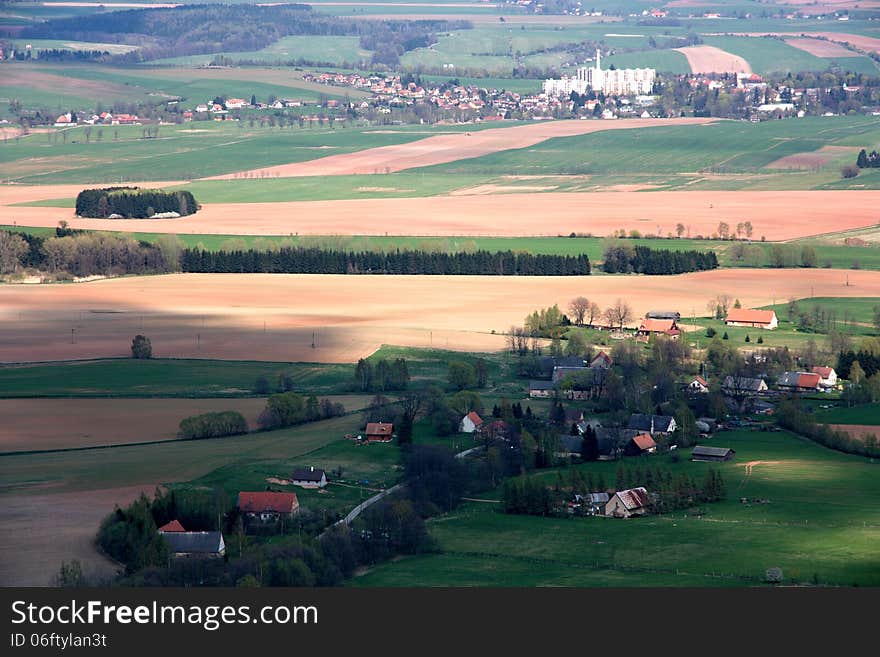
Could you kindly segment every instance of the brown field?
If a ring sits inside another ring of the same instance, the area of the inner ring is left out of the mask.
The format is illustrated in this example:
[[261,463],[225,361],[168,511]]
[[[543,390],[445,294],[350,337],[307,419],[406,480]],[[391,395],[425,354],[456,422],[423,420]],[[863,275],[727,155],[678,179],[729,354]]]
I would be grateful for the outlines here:
[[[0,417],[4,418],[0,430],[0,452],[62,449],[135,443],[149,441],[175,439],[180,419],[208,412],[236,410],[244,415],[252,429],[257,428],[257,420],[266,403],[265,398],[186,399],[176,398],[118,399],[99,398],[95,399],[0,399]],[[363,395],[332,396],[333,400],[342,403],[347,410],[358,410],[367,406],[371,398]]]
[[[134,232],[240,235],[286,235],[553,236],[575,232],[605,235],[621,228],[636,229],[645,234],[672,234],[678,221],[687,224],[692,235],[710,236],[722,221],[734,225],[750,217],[758,239],[785,240],[875,226],[879,221],[880,190],[824,190],[820,191],[686,191],[504,194],[490,195],[237,204],[207,204],[196,214],[176,219],[140,220],[76,219],[69,209],[38,207],[7,208],[3,223],[25,226],[55,227],[59,220],[67,220],[72,228]],[[36,192],[56,199],[63,195],[49,187],[41,187]],[[760,216],[755,215],[755,207],[761,208]]]
[[851,57],[857,54],[840,44],[835,42],[811,38],[789,38],[784,41],[789,45],[807,52],[818,57]]
[[750,65],[745,59],[716,47],[703,45],[699,46],[691,46],[675,49],[687,57],[689,65],[694,73],[751,73]]
[[83,97],[107,97],[129,98],[132,93],[131,87],[125,85],[102,81],[95,81],[65,76],[42,71],[30,66],[25,67],[7,67],[0,79],[0,91],[5,86],[22,86],[45,91],[69,93]]
[[856,440],[863,441],[866,436],[874,436],[880,439],[880,426],[874,425],[837,424],[828,424],[829,428],[848,434],[852,438]]
[[388,173],[482,156],[503,150],[524,148],[552,138],[579,135],[603,130],[644,128],[658,126],[687,125],[711,123],[714,119],[685,118],[681,119],[631,119],[622,121],[562,120],[460,133],[437,135],[412,142],[335,155],[308,161],[268,167],[213,177],[207,179],[232,179],[247,174],[252,176],[287,177]]
[[237,410],[243,414],[251,427],[256,427],[257,418],[265,406],[265,398],[223,399],[106,399],[12,399],[0,400],[0,417],[4,418],[0,430],[0,452],[59,449],[174,439],[180,422],[183,418],[203,413],[230,410]]
[[[880,271],[723,269],[678,276],[513,277],[224,274],[192,274],[112,279],[72,285],[0,286],[0,361],[13,362],[124,356],[129,349],[131,336],[142,332],[151,338],[155,356],[326,362],[351,362],[385,344],[444,348],[469,351],[502,349],[505,341],[501,333],[537,308],[558,303],[562,308],[575,296],[584,295],[604,307],[623,297],[638,317],[654,307],[674,307],[686,314],[703,312],[706,301],[721,292],[735,293],[745,307],[757,307],[793,297],[880,296]],[[316,332],[318,348],[311,348],[312,332]],[[71,328],[76,328],[75,340],[71,340]]]
[[817,151],[800,153],[783,157],[770,163],[765,166],[766,169],[805,169],[809,170],[821,168],[836,158],[850,153],[854,153],[860,150],[856,147],[832,146],[824,146]]
[[116,565],[94,549],[93,540],[102,519],[117,505],[125,506],[142,492],[152,495],[155,485],[139,485],[127,487],[59,494],[21,495],[3,498],[6,509],[0,521],[0,587],[50,585],[62,562],[78,558],[86,575],[109,578],[116,572]]

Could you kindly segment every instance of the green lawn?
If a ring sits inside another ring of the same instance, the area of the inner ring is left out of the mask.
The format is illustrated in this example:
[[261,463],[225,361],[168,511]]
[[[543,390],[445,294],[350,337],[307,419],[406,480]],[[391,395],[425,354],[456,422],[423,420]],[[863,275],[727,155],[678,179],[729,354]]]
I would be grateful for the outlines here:
[[839,407],[827,410],[822,410],[816,412],[816,420],[823,423],[840,424],[873,425],[880,425],[880,404],[868,404],[849,408],[845,407]]
[[[780,566],[787,581],[841,585],[880,585],[880,565],[874,545],[880,537],[880,483],[875,464],[828,450],[785,433],[727,432],[716,435],[711,444],[737,449],[735,461],[721,465],[728,489],[727,501],[703,506],[704,516],[684,513],[630,520],[595,518],[557,519],[504,515],[491,503],[469,503],[452,514],[429,520],[429,529],[439,543],[440,554],[405,559],[377,567],[352,583],[358,586],[554,586],[643,586],[648,585],[715,586],[760,584],[766,567]],[[701,477],[709,465],[685,461],[675,465],[664,456],[655,456],[654,462]],[[598,463],[576,466],[585,471],[602,472],[613,483],[616,463]],[[740,497],[767,499],[768,504],[741,504]],[[763,460],[746,476],[743,463]],[[556,475],[552,472],[542,475],[551,486]],[[644,462],[627,459],[626,466]],[[855,488],[861,492],[857,497],[848,494]]]
[[[835,314],[840,325],[847,324],[846,328],[855,332],[870,334],[876,333],[874,326],[875,309],[880,307],[880,298],[870,297],[837,298],[821,297],[816,297],[796,300],[800,312],[809,311],[814,307],[819,308],[826,312]],[[775,310],[779,319],[789,319],[789,313],[788,302],[766,307]]]
[[232,397],[250,394],[257,379],[265,375],[274,386],[280,373],[289,373],[293,378],[297,389],[316,394],[342,393],[354,373],[351,365],[204,360],[152,359],[148,360],[116,359],[105,360],[62,362],[44,364],[0,366],[0,397],[224,397]]

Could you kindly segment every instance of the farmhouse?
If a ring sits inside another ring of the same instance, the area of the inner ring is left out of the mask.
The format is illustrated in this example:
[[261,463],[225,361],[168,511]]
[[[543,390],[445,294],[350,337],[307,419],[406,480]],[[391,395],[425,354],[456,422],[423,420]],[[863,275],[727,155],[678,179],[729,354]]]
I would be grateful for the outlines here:
[[631,439],[627,444],[625,450],[625,454],[629,456],[635,456],[648,454],[656,452],[657,445],[649,433],[640,433]]
[[777,379],[777,385],[780,390],[784,390],[798,392],[814,392],[818,390],[821,378],[819,374],[815,373],[797,372],[785,372]]
[[554,396],[555,388],[555,384],[551,381],[530,380],[529,383],[529,394],[530,398],[549,398]]
[[636,413],[631,415],[628,425],[628,429],[650,434],[651,436],[671,434],[677,429],[675,419],[671,416],[648,415]]
[[604,369],[606,370],[611,368],[613,364],[613,359],[604,351],[600,351],[590,362],[588,366],[592,369]]
[[811,372],[820,375],[819,387],[827,389],[837,387],[838,378],[835,370],[832,367],[816,366],[812,368]]
[[650,319],[673,320],[677,321],[680,320],[681,316],[680,312],[676,311],[660,310],[656,310],[646,313],[646,318]]
[[583,506],[585,512],[589,515],[595,515],[602,514],[610,498],[608,492],[599,492],[595,493],[589,493],[582,495],[579,494],[575,495],[575,502]]
[[367,442],[390,442],[393,438],[393,424],[391,423],[375,422],[367,423],[365,432]]
[[308,468],[297,469],[293,471],[291,478],[291,484],[305,488],[321,488],[327,485],[327,480],[325,470],[311,466]]
[[691,461],[713,462],[722,462],[731,460],[735,454],[735,450],[728,448],[701,446],[694,447],[691,456]]
[[616,492],[605,505],[605,516],[624,518],[645,515],[651,502],[649,495],[644,487],[635,488]]
[[709,393],[709,387],[707,382],[704,378],[700,376],[695,376],[687,385],[687,391],[694,393]]
[[665,335],[674,339],[677,339],[681,332],[675,319],[658,319],[644,318],[641,322],[637,330],[637,336],[647,339],[653,334]]
[[225,554],[226,546],[221,532],[215,531],[200,531],[196,532],[163,532],[162,535],[168,544],[173,558],[222,558]]
[[723,391],[727,393],[749,393],[756,394],[768,391],[767,383],[761,378],[739,377],[727,376],[722,385]]
[[729,311],[725,320],[725,324],[729,326],[739,326],[771,330],[778,327],[778,319],[774,311],[770,310],[759,310],[738,308],[734,308]]
[[472,411],[464,416],[460,422],[459,428],[459,432],[464,433],[478,433],[483,425],[483,421],[477,413]]
[[581,456],[583,445],[583,438],[580,436],[561,434],[558,438],[559,449],[556,453],[557,456],[562,457]]
[[238,498],[238,511],[250,519],[258,519],[264,522],[276,521],[283,515],[290,516],[297,512],[300,507],[295,493],[263,491],[265,492],[240,492]]

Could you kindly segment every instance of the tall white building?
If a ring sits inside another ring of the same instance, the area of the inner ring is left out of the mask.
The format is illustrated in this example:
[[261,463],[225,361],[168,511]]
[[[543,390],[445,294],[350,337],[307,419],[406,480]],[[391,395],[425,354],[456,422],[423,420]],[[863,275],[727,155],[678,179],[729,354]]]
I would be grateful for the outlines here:
[[560,79],[549,79],[544,82],[543,87],[544,93],[557,96],[568,95],[573,91],[582,94],[589,89],[611,95],[651,94],[657,71],[648,68],[601,70],[600,52],[597,48],[595,67],[584,67],[577,70],[575,77],[564,77]]

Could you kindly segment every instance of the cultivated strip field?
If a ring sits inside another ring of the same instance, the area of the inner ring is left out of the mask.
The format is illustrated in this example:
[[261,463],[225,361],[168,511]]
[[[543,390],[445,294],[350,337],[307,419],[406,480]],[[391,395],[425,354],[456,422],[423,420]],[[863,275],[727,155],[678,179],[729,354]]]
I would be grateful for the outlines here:
[[0,452],[62,449],[176,439],[179,421],[187,417],[204,413],[231,410],[242,412],[251,428],[256,427],[259,414],[265,407],[265,398],[215,399],[11,399],[0,400]]
[[[444,196],[428,198],[397,198],[239,204],[205,204],[198,213],[177,219],[139,220],[78,219],[69,210],[47,207],[18,207],[6,209],[3,224],[54,228],[60,220],[66,220],[72,228],[134,232],[237,235],[310,235],[557,236],[577,232],[603,236],[620,229],[638,230],[643,234],[671,234],[679,222],[690,228],[689,235],[711,236],[722,221],[733,226],[748,219],[753,223],[755,239],[786,240],[874,226],[880,221],[880,190],[834,190],[830,191],[768,191],[754,192],[710,191],[555,193]],[[57,198],[64,195],[41,188],[39,192]]]
[[[818,32],[811,31],[807,32],[759,32],[729,33],[734,36],[750,36],[757,37],[770,36],[793,37],[809,37],[821,39],[826,39],[832,42],[847,43],[861,50],[872,52],[880,52],[880,38],[847,33],[831,32]],[[853,56],[850,52],[848,56]]]
[[0,286],[1,361],[14,362],[126,356],[132,335],[142,332],[151,338],[154,356],[325,362],[351,362],[385,344],[465,350],[498,350],[504,348],[503,332],[534,310],[556,303],[563,307],[574,297],[583,294],[604,308],[624,297],[637,317],[654,308],[676,308],[686,316],[705,312],[705,302],[720,293],[735,293],[745,307],[759,307],[791,298],[880,296],[880,272],[825,269],[768,271],[761,269],[725,269],[675,276],[508,277],[233,274],[194,274],[112,279],[77,285]]
[[752,73],[749,63],[744,58],[713,46],[701,45],[699,46],[691,46],[674,49],[686,56],[693,73]]
[[525,148],[552,138],[578,135],[605,130],[642,128],[660,126],[690,125],[712,123],[714,119],[692,118],[673,119],[633,119],[625,121],[587,121],[577,120],[544,122],[528,125],[484,130],[477,132],[439,135],[409,143],[369,149],[357,152],[331,156],[309,161],[269,167],[215,177],[207,179],[228,179],[242,177],[242,173],[251,177],[288,177],[388,173],[482,156],[504,150]]
[[785,38],[787,44],[805,51],[813,55],[820,57],[851,57],[855,54],[850,50],[839,43],[812,38]]

